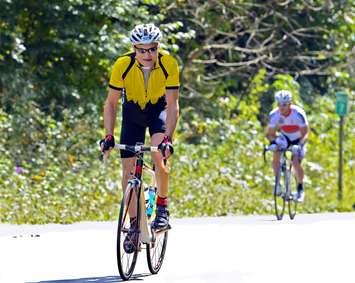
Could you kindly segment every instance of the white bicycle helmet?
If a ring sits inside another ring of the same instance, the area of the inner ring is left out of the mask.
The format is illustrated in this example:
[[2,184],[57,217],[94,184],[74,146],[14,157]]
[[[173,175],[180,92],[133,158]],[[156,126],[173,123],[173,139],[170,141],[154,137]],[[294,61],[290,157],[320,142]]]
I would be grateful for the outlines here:
[[162,34],[159,28],[157,27],[153,24],[138,24],[131,32],[130,41],[134,44],[149,44],[154,42],[158,42],[161,40]]
[[291,102],[292,100],[292,95],[290,91],[286,90],[280,90],[275,93],[275,101],[279,104],[286,104]]

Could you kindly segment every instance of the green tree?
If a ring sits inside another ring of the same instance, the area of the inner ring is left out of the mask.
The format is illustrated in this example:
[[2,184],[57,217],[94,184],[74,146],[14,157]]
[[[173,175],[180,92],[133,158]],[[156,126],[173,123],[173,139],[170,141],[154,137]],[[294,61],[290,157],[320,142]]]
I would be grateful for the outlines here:
[[156,10],[154,15],[149,12],[155,7],[152,3],[160,1],[112,1],[77,0],[55,1],[9,1],[1,0],[0,23],[0,43],[0,82],[1,104],[7,108],[15,103],[30,100],[36,101],[42,109],[54,111],[59,115],[64,108],[74,108],[79,105],[87,107],[88,102],[101,103],[106,92],[109,69],[119,54],[126,52],[130,45],[127,37],[128,33],[136,23],[149,21],[158,22],[165,17]]
[[[353,70],[354,55],[352,49],[354,42],[354,26],[353,22],[354,8],[352,1],[332,1],[328,0],[310,1],[262,1],[258,0],[250,1],[226,1],[222,0],[196,1],[185,1],[175,2],[175,8],[168,11],[171,19],[178,19],[182,21],[184,31],[194,35],[193,40],[183,41],[184,45],[181,49],[184,64],[183,75],[185,94],[189,99],[193,96],[201,98],[217,89],[221,89],[221,84],[229,91],[234,91],[238,96],[246,91],[252,78],[262,68],[267,71],[266,80],[272,80],[275,74],[289,74],[301,83],[301,90],[304,96],[327,92],[328,87],[341,86],[350,87]],[[229,82],[233,79],[233,85]]]

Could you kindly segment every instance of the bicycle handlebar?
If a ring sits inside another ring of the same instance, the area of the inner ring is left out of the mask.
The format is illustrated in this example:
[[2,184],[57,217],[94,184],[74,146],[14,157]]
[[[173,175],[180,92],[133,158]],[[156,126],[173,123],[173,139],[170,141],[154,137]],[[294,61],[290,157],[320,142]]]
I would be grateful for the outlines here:
[[264,160],[265,163],[266,161],[266,152],[271,151],[275,152],[274,151],[284,152],[288,151],[292,152],[291,147],[293,146],[291,145],[286,148],[287,149],[282,149],[278,147],[277,148],[276,150],[273,150],[273,147],[272,149],[270,145],[268,146],[264,146],[263,154]]
[[[125,150],[130,151],[136,154],[138,154],[142,152],[157,152],[161,150],[156,146],[137,145],[116,144],[115,144],[114,148],[112,149],[119,150]],[[102,151],[99,157],[100,160],[105,162],[105,155]],[[164,157],[164,164],[165,166],[167,161]]]
[[292,145],[289,146],[285,149],[277,148],[277,150],[274,150],[270,149],[270,146],[265,146],[264,148],[264,152],[273,151],[281,151],[279,152],[286,151],[292,151],[291,149]]
[[136,145],[117,144],[116,143],[114,149],[121,150],[126,150],[137,153],[142,152],[158,152],[159,150],[157,146],[153,146],[137,145]]

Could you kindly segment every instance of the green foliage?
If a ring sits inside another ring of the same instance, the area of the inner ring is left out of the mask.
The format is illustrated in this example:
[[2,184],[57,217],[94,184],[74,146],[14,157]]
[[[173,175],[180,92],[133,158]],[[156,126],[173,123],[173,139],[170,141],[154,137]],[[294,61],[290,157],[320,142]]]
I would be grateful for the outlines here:
[[324,94],[328,88],[347,87],[352,84],[351,79],[354,73],[352,47],[354,43],[354,26],[353,21],[354,7],[351,1],[320,1],[309,3],[302,1],[255,1],[178,1],[177,8],[169,11],[170,19],[180,19],[184,26],[184,31],[194,31],[195,36],[188,41],[181,42],[184,47],[180,54],[184,59],[183,79],[185,87],[194,94],[204,93],[207,84],[211,93],[213,81],[216,88],[227,83],[231,76],[235,79],[236,94],[247,93],[252,78],[262,69],[266,69],[268,74],[265,79],[270,83],[269,79],[274,78],[276,74],[288,74],[297,79],[302,90],[304,82],[309,87],[311,92]]
[[[99,115],[93,106],[92,113],[86,115],[81,110],[64,113],[62,122],[56,122],[39,110],[32,104],[28,104],[23,117],[9,115],[2,111],[0,117],[1,141],[4,145],[0,165],[0,184],[2,188],[0,202],[1,221],[17,223],[42,223],[53,222],[66,223],[83,220],[113,220],[116,216],[121,195],[119,171],[120,166],[118,158],[112,154],[108,168],[103,168],[98,159],[98,150],[95,138],[102,135]],[[181,135],[177,137],[176,154],[171,161],[171,209],[173,217],[200,216],[216,216],[236,214],[250,214],[273,213],[271,190],[273,182],[270,156],[265,164],[261,153],[265,142],[263,126],[255,118],[247,120],[250,116],[245,105],[240,104],[240,115],[232,119],[216,121],[206,121],[203,127],[204,134],[197,145],[185,143]],[[354,133],[354,115],[348,117],[344,146],[344,202],[338,202],[336,198],[337,178],[337,118],[334,112],[334,102],[328,97],[320,97],[308,114],[312,132],[308,146],[307,158],[304,164],[306,173],[305,183],[307,195],[305,204],[300,207],[300,212],[343,211],[350,211],[355,200],[354,189],[351,178],[354,173],[354,141],[350,138]],[[22,137],[29,145],[13,152],[8,150],[18,141],[17,131],[24,133]],[[20,159],[22,172],[17,174],[15,166]]]
[[[91,0],[81,1],[2,1],[0,15],[1,22],[0,37],[1,41],[0,50],[0,82],[1,104],[10,109],[15,102],[21,104],[27,100],[34,100],[45,110],[60,116],[63,109],[74,109],[80,104],[82,108],[91,103],[102,103],[102,98],[106,93],[109,69],[118,56],[126,51],[130,45],[128,37],[128,33],[136,23],[150,21],[156,22],[164,19],[157,9],[154,16],[150,15],[151,6],[161,1],[147,1],[143,4],[139,1],[102,1]],[[174,30],[173,22],[165,27]]]
[[[37,223],[58,222],[65,223],[87,219],[97,219],[106,220],[113,216],[118,203],[116,170],[105,171],[98,159],[98,147],[96,138],[101,136],[101,120],[95,106],[90,113],[84,114],[82,108],[71,112],[65,111],[62,121],[56,121],[51,117],[42,112],[33,104],[26,104],[21,115],[17,113],[11,115],[1,112],[0,128],[3,147],[1,147],[2,155],[0,166],[0,182],[1,188],[0,207],[1,221],[20,223]],[[113,167],[118,167],[118,160],[113,163]]]

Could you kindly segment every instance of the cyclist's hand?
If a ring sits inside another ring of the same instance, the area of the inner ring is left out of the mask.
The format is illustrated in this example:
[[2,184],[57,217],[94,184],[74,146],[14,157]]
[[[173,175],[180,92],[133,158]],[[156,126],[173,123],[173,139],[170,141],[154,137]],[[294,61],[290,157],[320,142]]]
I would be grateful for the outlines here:
[[268,147],[268,150],[273,151],[277,151],[278,147],[278,146],[273,140],[273,143],[272,141]]
[[171,138],[168,136],[164,136],[163,140],[162,141],[158,146],[158,149],[160,149],[165,159],[169,158],[169,156],[173,154],[174,150]]
[[300,156],[302,148],[301,145],[292,145],[291,150],[293,155],[298,156]]
[[285,150],[288,146],[288,143],[286,137],[284,135],[280,135],[274,140],[276,141],[274,141],[276,145],[277,145],[279,149]]
[[100,144],[101,152],[104,153],[107,151],[108,151],[114,147],[115,145],[115,140],[113,135],[106,135],[106,137],[100,141]]

